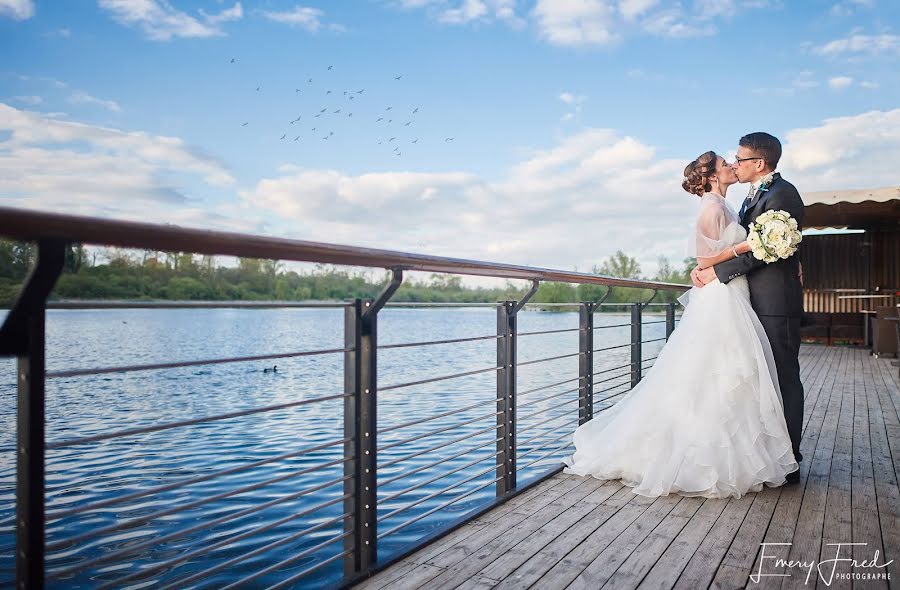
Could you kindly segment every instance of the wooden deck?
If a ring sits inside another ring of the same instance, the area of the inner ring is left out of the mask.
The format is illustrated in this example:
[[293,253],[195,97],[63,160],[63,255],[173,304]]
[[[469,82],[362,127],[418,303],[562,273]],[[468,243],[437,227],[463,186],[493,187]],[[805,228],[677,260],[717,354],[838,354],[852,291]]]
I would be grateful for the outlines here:
[[[800,483],[744,496],[740,499],[714,500],[673,496],[647,500],[616,483],[559,474],[467,524],[355,587],[363,589],[425,588],[429,590],[492,588],[578,589],[675,588],[879,588],[900,587],[900,492],[897,487],[900,470],[900,381],[889,359],[875,359],[860,349],[803,346],[801,358],[806,397]],[[852,565],[840,561],[832,578],[830,567],[836,548],[828,543],[866,543],[841,547],[841,558],[854,558],[859,566],[852,569],[861,579],[846,579]],[[778,567],[775,558],[806,562],[808,566]],[[750,577],[761,570],[765,574],[791,574],[787,577]],[[886,568],[869,567],[877,550],[877,566],[894,559]],[[821,561],[824,578],[818,576],[815,568]],[[769,543],[762,561],[761,543]]]

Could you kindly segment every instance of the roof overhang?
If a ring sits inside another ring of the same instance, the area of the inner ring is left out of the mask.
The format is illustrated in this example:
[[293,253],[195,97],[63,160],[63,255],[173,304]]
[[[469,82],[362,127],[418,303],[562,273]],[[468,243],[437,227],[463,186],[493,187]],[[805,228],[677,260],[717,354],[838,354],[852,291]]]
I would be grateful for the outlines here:
[[900,187],[886,187],[882,188],[834,191],[805,192],[802,196],[805,206],[804,228],[836,228],[869,229],[889,227],[900,228]]

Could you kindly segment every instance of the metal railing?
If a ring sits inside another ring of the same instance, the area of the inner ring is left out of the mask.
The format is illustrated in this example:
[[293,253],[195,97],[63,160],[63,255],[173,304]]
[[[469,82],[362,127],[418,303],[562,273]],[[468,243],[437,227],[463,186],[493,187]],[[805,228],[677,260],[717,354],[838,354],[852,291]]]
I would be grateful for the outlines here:
[[[15,527],[15,585],[20,588],[42,588],[46,581],[66,581],[86,572],[105,589],[141,582],[178,565],[249,538],[265,538],[267,543],[161,584],[165,588],[205,581],[277,547],[280,559],[263,563],[249,575],[229,576],[226,588],[266,583],[275,588],[288,586],[342,561],[344,570],[336,585],[358,581],[560,470],[559,455],[571,445],[571,432],[636,385],[657,357],[643,358],[644,345],[666,341],[676,326],[676,304],[587,302],[561,305],[578,310],[577,328],[520,331],[518,318],[542,281],[608,285],[654,290],[684,290],[687,286],[615,278],[572,272],[183,228],[40,213],[0,208],[0,236],[37,243],[37,261],[0,330],[0,355],[17,356],[16,518],[0,525]],[[319,307],[343,309],[344,346],[318,350],[46,371],[45,321],[47,308],[226,307]],[[391,270],[391,280],[375,299],[335,303],[265,302],[217,303],[47,302],[62,269],[65,246],[76,243],[384,268]],[[45,433],[46,380],[275,359],[315,358],[343,355],[343,384],[305,399],[49,442]],[[189,475],[105,498],[48,509],[46,481],[47,452],[99,444],[148,444],[143,436],[298,408],[309,408],[341,403],[343,429],[323,442],[276,449],[265,458]],[[495,334],[379,346],[378,317],[400,285],[407,270],[532,280],[532,288],[519,300],[497,302]],[[479,369],[379,384],[379,351],[494,341],[497,351]],[[486,376],[495,374],[495,385],[485,399],[379,428],[378,395],[446,381]],[[127,568],[133,556],[248,517],[250,522],[266,509],[302,499],[307,505],[276,520],[214,535],[203,545],[167,554],[139,568]],[[103,536],[125,535],[178,514],[241,497],[243,503],[193,524],[134,539],[113,549],[84,555],[77,548],[96,545]],[[440,511],[461,503],[471,509],[453,522],[419,537],[385,558],[379,556],[379,544]],[[577,350],[523,362],[518,361],[519,339],[567,333],[577,334]],[[561,374],[550,383],[519,392],[518,369],[577,359],[577,374]],[[64,536],[60,524],[117,510],[125,514]],[[630,312],[630,321],[595,327],[596,312],[616,305]],[[188,501],[133,511],[125,507],[176,492]],[[598,331],[630,328],[628,342],[607,345],[594,340]],[[297,487],[288,494],[250,498],[245,495],[285,481]],[[596,358],[627,351],[628,363],[595,371]],[[643,340],[644,327],[665,323],[665,336]],[[213,481],[226,483],[213,495],[192,492]],[[647,306],[665,309],[664,319],[643,320]],[[334,471],[332,478],[311,484],[304,475]],[[278,468],[278,476],[247,476],[257,468]],[[273,539],[273,530],[290,521],[294,529]],[[493,500],[472,501],[493,485]],[[309,540],[294,553],[285,550],[298,539]],[[379,435],[399,436],[403,438],[379,444]],[[551,461],[551,468],[534,475],[534,468]],[[298,457],[312,462],[300,468],[291,465]],[[435,492],[428,487],[445,480]]]

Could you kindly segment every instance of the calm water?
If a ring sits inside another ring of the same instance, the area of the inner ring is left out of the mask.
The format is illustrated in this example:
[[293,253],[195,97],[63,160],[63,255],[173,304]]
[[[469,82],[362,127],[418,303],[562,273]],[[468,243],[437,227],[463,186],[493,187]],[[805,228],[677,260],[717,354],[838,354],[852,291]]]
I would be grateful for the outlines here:
[[[54,518],[61,511],[268,459],[340,439],[343,435],[343,400],[337,400],[49,451],[47,457],[48,569],[59,572],[86,560],[99,559],[94,566],[49,583],[50,588],[154,587],[222,588],[269,567],[273,570],[240,587],[268,587],[344,550],[340,541],[325,545],[315,555],[279,564],[304,551],[343,533],[341,522],[328,523],[344,513],[339,482],[298,498],[297,493],[342,478],[342,464],[320,467],[342,457],[340,445],[150,495],[97,507],[82,513]],[[342,393],[343,355],[332,355],[49,380],[47,386],[47,438],[50,442]],[[209,310],[113,310],[49,311],[47,325],[48,371],[336,348],[343,346],[343,311],[338,309],[270,310],[213,309]],[[484,402],[464,412],[379,434],[379,448],[458,423],[468,423],[378,452],[379,465],[457,439],[462,440],[379,470],[379,532],[384,533],[494,479],[493,471],[474,477],[494,464],[493,426],[497,375],[492,372],[382,392],[378,404],[378,430]],[[530,466],[524,466],[566,443],[577,421],[577,383],[573,382],[519,397],[519,483],[557,464],[567,450],[560,450]],[[497,356],[494,339],[467,343],[384,350],[379,353],[380,387],[493,367]],[[496,312],[492,309],[386,309],[379,314],[380,345],[493,335],[496,329]],[[15,362],[0,359],[0,586],[13,577]],[[494,497],[492,484],[379,540],[379,555],[382,559]],[[519,367],[519,392],[577,377],[578,358],[574,357]],[[577,352],[578,332],[520,337],[519,363]],[[577,328],[578,314],[523,311],[519,318],[519,332]],[[596,376],[595,399],[625,391],[628,368]],[[595,349],[629,342],[631,329],[625,325],[595,332]],[[340,559],[329,567],[297,583],[296,587],[328,587],[341,576]],[[628,347],[595,355],[595,373],[628,363]],[[644,341],[664,336],[663,316],[645,315]],[[151,520],[112,533],[90,534],[105,527],[149,515]],[[629,323],[628,315],[596,315],[595,327]],[[473,451],[387,484],[381,482],[467,450]],[[397,492],[449,472],[455,472],[392,499]],[[643,358],[655,357],[662,343],[644,344]],[[191,576],[221,565],[222,569],[192,581]],[[262,368],[278,363],[278,373],[264,373]],[[170,514],[157,514],[177,506],[183,508]],[[142,571],[140,579],[122,579]]]

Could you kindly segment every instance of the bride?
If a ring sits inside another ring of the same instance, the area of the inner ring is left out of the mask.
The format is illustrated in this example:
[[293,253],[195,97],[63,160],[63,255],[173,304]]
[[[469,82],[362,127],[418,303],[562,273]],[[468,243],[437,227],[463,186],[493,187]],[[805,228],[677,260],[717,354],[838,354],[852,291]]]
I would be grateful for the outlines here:
[[[735,497],[784,484],[788,473],[798,470],[785,421],[773,355],[767,336],[750,304],[747,281],[743,275],[724,285],[716,280],[701,289],[694,288],[679,299],[686,308],[679,325],[643,380],[617,403],[577,428],[574,434],[575,454],[566,460],[566,472],[601,479],[620,479],[638,495],[656,497],[671,493],[712,498]],[[727,188],[738,181],[734,172],[724,159],[710,150],[685,167],[683,188],[701,199],[691,250],[701,267],[708,267],[748,251],[746,231],[725,199]]]

